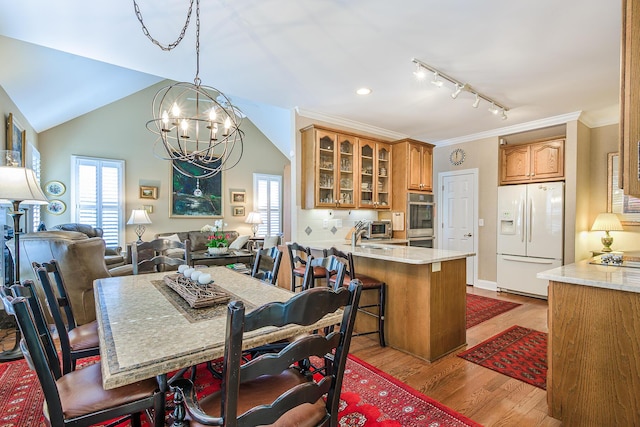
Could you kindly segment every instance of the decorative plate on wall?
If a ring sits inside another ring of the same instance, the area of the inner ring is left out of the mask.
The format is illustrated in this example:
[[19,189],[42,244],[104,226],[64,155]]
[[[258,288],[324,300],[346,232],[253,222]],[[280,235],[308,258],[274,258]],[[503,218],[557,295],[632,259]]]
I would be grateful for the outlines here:
[[66,206],[64,202],[60,200],[51,200],[47,206],[47,212],[51,214],[58,215],[63,214],[66,210]]
[[66,191],[66,187],[65,186],[62,182],[58,181],[49,181],[49,182],[45,184],[45,188],[44,188],[46,193],[53,196],[59,196],[63,195]]

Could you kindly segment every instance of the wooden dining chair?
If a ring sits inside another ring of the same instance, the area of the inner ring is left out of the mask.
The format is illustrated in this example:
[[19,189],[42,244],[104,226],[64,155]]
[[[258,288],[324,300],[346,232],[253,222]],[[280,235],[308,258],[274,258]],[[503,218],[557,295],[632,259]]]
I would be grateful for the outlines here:
[[[288,243],[287,248],[289,256],[291,268],[291,291],[294,292],[299,288],[304,288],[304,278],[306,271],[307,260],[311,255],[311,248],[295,243]],[[313,278],[314,284],[316,279],[325,279],[327,275],[326,270],[322,267],[316,267],[313,271]],[[303,281],[299,286],[297,282],[298,277]]]
[[251,276],[274,285],[276,284],[281,262],[284,253],[276,246],[264,249],[261,249],[256,252],[255,259],[252,269]]
[[25,286],[15,285],[0,292],[3,304],[7,313],[15,316],[23,336],[21,348],[29,365],[37,374],[46,402],[43,408],[45,424],[49,426],[89,426],[120,418],[124,421],[130,420],[133,427],[141,427],[141,415],[144,411],[154,427],[164,426],[165,400],[165,393],[161,392],[155,379],[147,379],[125,386],[108,390],[103,389],[100,362],[85,367],[62,375],[60,371],[60,361],[42,313],[40,303],[35,294],[33,282],[25,280]]
[[[193,383],[186,379],[180,379],[173,384],[179,391],[178,405],[183,397],[190,426],[215,425],[246,427],[260,425],[294,425],[337,426],[342,379],[345,369],[361,286],[355,282],[352,286],[335,291],[326,287],[319,287],[300,292],[288,301],[269,303],[246,314],[243,301],[233,301],[228,305],[225,348],[223,363],[223,379],[220,390],[198,401]],[[340,330],[326,336],[319,334],[306,335],[285,347],[281,352],[262,355],[245,363],[242,359],[243,335],[264,327],[283,327],[289,325],[311,325],[339,308],[344,308]],[[332,368],[312,376],[306,375],[296,361],[312,358],[329,359]]]
[[343,252],[334,247],[324,250],[325,255],[334,255],[343,261],[347,267],[346,268],[343,280],[336,280],[336,275],[331,275],[328,280],[330,284],[335,287],[336,283],[348,286],[351,280],[356,279],[362,281],[363,292],[368,291],[377,293],[377,302],[373,303],[366,303],[362,304],[358,307],[358,311],[373,317],[377,320],[377,329],[370,331],[354,333],[354,336],[378,334],[379,341],[381,348],[386,346],[384,330],[385,321],[386,299],[386,283],[379,280],[373,277],[365,275],[355,271],[353,256],[351,252]]
[[[89,323],[77,326],[65,283],[56,261],[52,260],[48,263],[39,264],[35,262],[31,264],[44,292],[46,301],[57,331],[62,357],[62,373],[67,374],[75,369],[77,360],[87,357],[99,355],[99,340],[97,323],[95,320]],[[51,276],[56,286],[55,292],[51,280]]]
[[[161,238],[146,242],[135,243],[131,244],[132,258],[133,274],[136,275],[142,272],[158,272],[165,271],[167,266],[178,266],[184,264],[191,265],[191,243],[188,239],[183,242],[179,242],[174,240]],[[170,256],[170,251],[179,251],[181,256],[178,257]]]

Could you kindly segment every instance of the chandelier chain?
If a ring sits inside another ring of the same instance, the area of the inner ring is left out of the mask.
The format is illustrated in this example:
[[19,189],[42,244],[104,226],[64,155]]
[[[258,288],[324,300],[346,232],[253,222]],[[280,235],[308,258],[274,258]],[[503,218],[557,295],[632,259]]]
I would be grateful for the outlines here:
[[199,76],[200,63],[199,59],[200,51],[200,0],[196,0],[196,75],[194,79],[194,84],[199,87],[201,83]]
[[[133,0],[134,8],[137,17],[142,27],[142,30],[146,37],[154,44],[164,51],[169,51],[173,49],[178,46],[184,37],[189,25],[191,17],[194,0],[190,0],[190,4],[187,15],[185,24],[180,34],[177,39],[173,42],[165,46],[156,39],[152,37],[148,29],[144,23],[143,20],[142,14],[136,0]],[[197,9],[198,21],[197,23],[198,27],[198,34],[199,32],[199,11]],[[198,8],[199,9],[199,0],[197,0]]]

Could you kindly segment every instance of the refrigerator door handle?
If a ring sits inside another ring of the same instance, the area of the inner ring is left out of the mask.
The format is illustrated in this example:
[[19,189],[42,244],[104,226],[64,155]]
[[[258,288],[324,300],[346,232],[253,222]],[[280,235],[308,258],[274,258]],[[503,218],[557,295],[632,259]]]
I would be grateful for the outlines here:
[[529,199],[529,218],[528,216],[529,224],[528,222],[529,228],[529,236],[528,241],[530,242],[532,241],[533,227],[533,203],[532,199]]
[[525,206],[524,201],[521,201],[520,205],[520,209],[521,213],[520,217],[522,225],[521,228],[521,242],[525,242],[525,221],[526,223],[525,214]]
[[501,254],[502,259],[506,261],[512,261],[528,263],[541,264],[551,264],[555,261],[554,259],[536,258],[532,258],[516,256],[502,255]]

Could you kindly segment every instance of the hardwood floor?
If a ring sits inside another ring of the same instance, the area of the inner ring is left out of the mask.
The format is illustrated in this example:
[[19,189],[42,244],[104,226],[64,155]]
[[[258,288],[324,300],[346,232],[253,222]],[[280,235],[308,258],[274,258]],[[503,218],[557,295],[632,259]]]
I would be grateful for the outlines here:
[[547,333],[547,302],[543,300],[467,287],[467,292],[479,295],[521,303],[521,306],[479,324],[467,330],[467,347],[449,355],[431,364],[427,362],[388,347],[380,348],[376,341],[368,337],[357,337],[352,340],[351,353],[417,390],[485,426],[560,426],[562,422],[549,416],[546,401],[546,391],[467,361],[455,355],[459,352],[471,347],[514,325],[519,325]]

